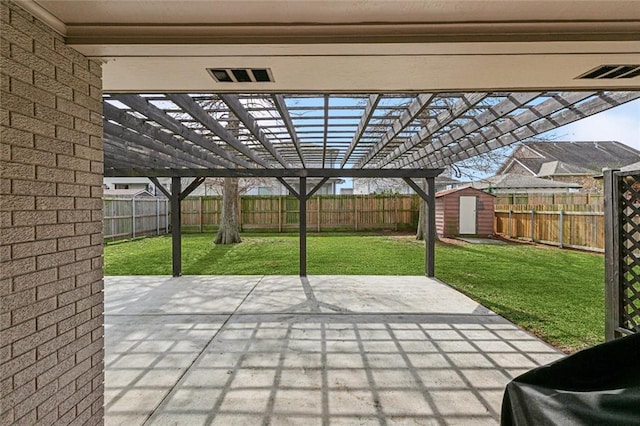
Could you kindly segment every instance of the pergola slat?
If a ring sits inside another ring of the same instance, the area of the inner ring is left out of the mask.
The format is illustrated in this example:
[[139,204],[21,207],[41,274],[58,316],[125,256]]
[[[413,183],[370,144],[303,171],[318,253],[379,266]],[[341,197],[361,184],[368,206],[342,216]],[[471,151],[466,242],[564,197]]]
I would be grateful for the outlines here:
[[171,117],[160,109],[150,104],[143,98],[137,95],[117,94],[112,97],[151,119],[175,133],[199,146],[220,156],[225,167],[235,167],[235,165],[239,165],[243,167],[253,167],[253,165],[245,160],[232,155],[222,148],[218,147],[214,141],[208,140],[194,131],[186,127],[177,120]]
[[378,104],[382,98],[382,95],[375,94],[369,96],[368,100],[355,133],[347,151],[341,162],[340,167],[343,168],[349,159],[360,140],[364,132],[373,116]]
[[420,94],[411,102],[406,111],[405,111],[393,122],[388,130],[380,139],[357,164],[356,167],[363,167],[369,162],[388,144],[418,116],[429,104],[434,97],[434,94]]
[[305,160],[301,151],[299,138],[298,139],[296,130],[294,126],[283,95],[273,95],[272,98],[280,116],[286,128],[303,167],[306,167]]
[[381,161],[376,163],[373,167],[383,167],[432,136],[436,132],[446,126],[479,103],[489,95],[488,93],[472,93],[465,94],[454,104],[450,110],[443,111],[434,118],[429,120],[424,128],[414,135],[407,141],[398,147]]
[[222,94],[218,96],[229,108],[233,113],[244,125],[247,129],[283,167],[291,167],[288,161],[283,158],[267,137],[265,133],[255,119],[251,116],[243,105],[242,105],[237,96],[225,94]]
[[[216,136],[233,148],[263,167],[269,167],[270,164],[238,140],[230,131],[226,129],[219,123],[199,104],[192,99],[189,95],[183,94],[170,94],[166,96],[173,102],[180,107],[187,113],[193,117],[203,126],[214,133]],[[234,157],[230,157],[229,160],[232,162]]]

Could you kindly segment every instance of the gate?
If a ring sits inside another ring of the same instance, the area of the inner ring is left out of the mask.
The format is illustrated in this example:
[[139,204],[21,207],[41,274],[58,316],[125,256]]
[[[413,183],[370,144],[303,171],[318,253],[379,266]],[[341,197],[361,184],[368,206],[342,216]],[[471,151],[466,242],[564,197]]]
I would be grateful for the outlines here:
[[606,322],[605,329],[607,341],[623,335],[640,332],[640,170],[624,171],[607,170],[604,174],[605,194],[605,295]]

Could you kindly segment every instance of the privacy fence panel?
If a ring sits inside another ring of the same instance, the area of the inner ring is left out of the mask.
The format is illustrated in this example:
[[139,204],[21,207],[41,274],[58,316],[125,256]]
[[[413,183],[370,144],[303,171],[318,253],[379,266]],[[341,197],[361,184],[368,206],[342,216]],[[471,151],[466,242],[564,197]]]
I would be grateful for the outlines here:
[[[416,228],[418,217],[418,196],[408,195],[323,195],[310,198],[307,204],[307,226],[309,231],[354,231],[377,230],[410,230]],[[239,200],[238,217],[241,231],[289,232],[297,230],[299,225],[299,201],[293,196],[241,196]],[[221,197],[188,197],[182,203],[182,216],[183,232],[204,232],[217,230],[220,219]]]
[[105,240],[113,240],[140,237],[150,235],[159,235],[168,233],[169,213],[168,200],[157,198],[105,198],[103,201],[103,231]]
[[606,338],[610,340],[621,335],[640,332],[640,171],[623,172],[617,171],[605,171],[605,195],[607,248],[605,258],[606,286],[605,296],[606,306]]
[[495,232],[509,237],[522,239],[565,247],[602,252],[604,251],[604,215],[601,206],[589,204],[577,205],[525,205],[509,204],[509,205],[495,205]]

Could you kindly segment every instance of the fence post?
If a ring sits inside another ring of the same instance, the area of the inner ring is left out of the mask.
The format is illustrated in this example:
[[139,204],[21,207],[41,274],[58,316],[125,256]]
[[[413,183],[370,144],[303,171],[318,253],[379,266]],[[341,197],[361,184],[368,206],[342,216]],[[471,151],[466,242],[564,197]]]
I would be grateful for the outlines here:
[[165,199],[165,233],[169,234],[169,214],[168,203],[168,199]]
[[507,235],[510,239],[512,235],[512,212],[511,208],[508,212],[508,228]]
[[533,208],[531,211],[531,241],[534,242],[535,240],[534,236],[535,228],[535,211]]
[[242,233],[243,229],[242,210],[242,196],[239,196],[238,199],[238,217],[239,215],[238,222],[239,229]]
[[280,233],[282,233],[282,198],[280,195],[278,198],[278,228]]
[[559,244],[560,248],[564,248],[564,210],[561,209],[559,212]]
[[134,239],[136,234],[135,235],[136,219],[135,201],[135,197],[134,196],[131,200],[132,204],[132,239]]
[[321,218],[321,203],[320,196],[318,196],[316,197],[317,207],[317,232],[320,233],[321,229],[321,222],[320,224]]
[[354,196],[354,229],[356,233],[358,230],[358,197],[355,193]]
[[157,197],[156,199],[156,235],[159,236],[160,234],[160,201]]

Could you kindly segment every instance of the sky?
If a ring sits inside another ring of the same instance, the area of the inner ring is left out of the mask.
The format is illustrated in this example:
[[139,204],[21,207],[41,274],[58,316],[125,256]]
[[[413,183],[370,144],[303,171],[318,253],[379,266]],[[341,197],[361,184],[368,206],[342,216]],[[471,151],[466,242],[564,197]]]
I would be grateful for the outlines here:
[[554,140],[565,141],[618,141],[634,148],[640,150],[640,98],[622,105],[594,115],[554,130],[542,135]]

